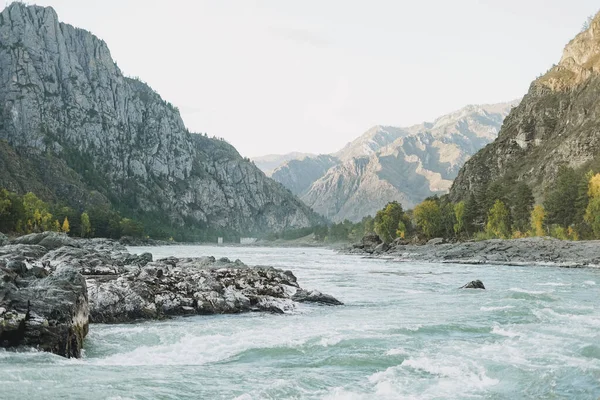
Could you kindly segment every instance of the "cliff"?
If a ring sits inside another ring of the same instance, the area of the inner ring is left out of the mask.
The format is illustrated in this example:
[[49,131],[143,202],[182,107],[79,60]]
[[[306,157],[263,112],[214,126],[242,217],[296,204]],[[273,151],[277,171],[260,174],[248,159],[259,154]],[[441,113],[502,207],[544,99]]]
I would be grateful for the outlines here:
[[4,173],[0,174],[0,185],[22,192],[33,188],[47,199],[60,199],[82,210],[91,202],[109,203],[126,214],[157,217],[171,224],[217,229],[229,229],[247,233],[267,230],[278,231],[309,226],[319,221],[319,217],[279,184],[271,180],[226,142],[190,133],[184,125],[177,108],[164,100],[145,83],[124,76],[111,57],[107,44],[86,31],[60,22],[54,9],[13,3],[0,14],[0,142],[1,151],[11,157]]

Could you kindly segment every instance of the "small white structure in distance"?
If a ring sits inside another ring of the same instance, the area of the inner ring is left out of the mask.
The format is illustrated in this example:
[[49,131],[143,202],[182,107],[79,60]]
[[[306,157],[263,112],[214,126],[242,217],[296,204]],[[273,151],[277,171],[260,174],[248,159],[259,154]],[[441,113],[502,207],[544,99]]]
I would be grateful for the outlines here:
[[245,244],[251,244],[256,243],[258,239],[257,238],[247,237],[245,238],[240,238],[240,244],[244,245]]
[[218,245],[222,245],[223,243],[223,237],[218,237],[217,243]]

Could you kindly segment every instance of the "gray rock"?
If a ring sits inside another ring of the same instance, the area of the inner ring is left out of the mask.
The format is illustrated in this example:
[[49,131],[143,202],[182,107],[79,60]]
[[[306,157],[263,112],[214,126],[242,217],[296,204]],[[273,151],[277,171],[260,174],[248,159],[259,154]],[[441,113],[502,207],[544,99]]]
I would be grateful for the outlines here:
[[309,291],[300,289],[292,296],[292,300],[302,303],[318,303],[326,305],[343,305],[343,303],[332,296],[322,293],[318,291]]
[[27,346],[54,353],[66,357],[80,357],[84,338],[88,331],[88,307],[86,283],[82,275],[70,267],[61,267],[45,278],[38,278],[34,275],[24,278],[0,269],[0,346],[5,348]]
[[446,243],[444,238],[433,238],[426,243],[429,245],[438,245]]
[[374,254],[380,254],[384,253],[389,250],[390,246],[386,243],[379,243],[381,244],[377,245],[373,251]]
[[479,280],[474,280],[476,281],[472,281],[465,285],[460,288],[462,289],[485,289],[485,287],[483,283]]
[[11,243],[13,244],[36,245],[44,247],[49,250],[53,250],[65,246],[78,247],[78,244],[76,240],[71,238],[64,233],[52,232],[44,232],[42,233],[35,233],[18,237],[12,240]]

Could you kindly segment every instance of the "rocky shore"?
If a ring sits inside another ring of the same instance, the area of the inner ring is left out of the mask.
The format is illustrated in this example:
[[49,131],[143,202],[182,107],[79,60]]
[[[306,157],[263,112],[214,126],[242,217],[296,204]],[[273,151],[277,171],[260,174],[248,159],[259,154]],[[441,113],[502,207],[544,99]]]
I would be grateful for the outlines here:
[[388,258],[398,261],[417,261],[468,264],[527,265],[548,265],[571,268],[600,266],[600,241],[564,241],[552,238],[542,237],[506,240],[498,239],[479,241],[448,243],[441,239],[434,239],[423,245],[408,244],[400,239],[389,245],[382,243],[376,235],[366,235],[361,242],[343,250],[344,253],[364,255],[364,256]]
[[91,323],[123,323],[185,315],[228,314],[257,311],[283,313],[294,309],[298,303],[315,303],[327,305],[342,305],[336,298],[316,291],[309,291],[301,288],[292,272],[268,267],[250,267],[238,260],[232,261],[226,258],[170,258],[153,260],[152,254],[132,255],[118,242],[101,239],[73,239],[61,234],[47,232],[24,236],[10,241],[2,236],[0,248],[0,347],[28,346],[68,357],[80,357],[82,345]]

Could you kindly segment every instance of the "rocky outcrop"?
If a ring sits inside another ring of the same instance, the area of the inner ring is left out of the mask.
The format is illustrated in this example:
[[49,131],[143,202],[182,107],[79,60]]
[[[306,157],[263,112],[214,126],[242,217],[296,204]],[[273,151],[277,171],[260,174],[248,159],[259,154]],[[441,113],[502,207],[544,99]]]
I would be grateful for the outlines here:
[[44,232],[42,233],[35,233],[18,237],[10,241],[11,244],[20,245],[36,245],[44,247],[49,250],[53,250],[65,246],[77,247],[79,246],[76,240],[71,238],[66,233],[50,232]]
[[[298,303],[313,303],[327,305],[342,305],[337,299],[317,291],[309,291],[301,288],[292,272],[270,267],[250,267],[237,260],[210,257],[194,258],[169,258],[154,260],[150,252],[139,255],[130,254],[119,242],[104,239],[74,240],[73,245],[47,248],[37,244],[14,244],[0,247],[0,347],[30,346],[68,357],[80,357],[82,340],[87,333],[89,323],[121,323],[188,315],[227,314],[257,311],[283,313],[294,310]],[[30,243],[44,243],[43,235],[22,239]],[[45,238],[55,236],[47,233]]]
[[66,357],[80,357],[84,338],[88,333],[89,315],[88,301],[85,278],[72,267],[62,266],[49,273],[45,269],[37,267],[27,268],[24,262],[12,260],[7,262],[0,260],[0,348],[27,346]]
[[106,43],[85,31],[60,22],[53,9],[14,2],[0,14],[0,156],[0,186],[22,193],[31,190],[47,200],[61,200],[80,210],[91,204],[117,204],[128,213],[145,216],[158,223],[181,225],[185,223],[203,228],[234,230],[243,233],[301,228],[320,222],[319,217],[281,186],[270,179],[226,142],[188,132],[176,107],[165,101],[145,83],[125,77],[112,59]]
[[9,240],[8,237],[0,232],[0,246],[2,246],[8,244]]
[[481,241],[435,244],[416,245],[403,242],[395,242],[386,252],[379,254],[374,254],[372,248],[356,245],[344,251],[345,253],[383,257],[399,261],[417,261],[441,263],[473,264],[512,265],[546,265],[573,268],[592,266],[600,266],[600,241],[584,241],[574,242],[548,238],[537,237],[531,238],[506,240],[498,239]]
[[582,32],[566,46],[560,62],[531,84],[529,91],[519,106],[514,109],[506,119],[497,139],[478,153],[467,162],[458,175],[449,194],[454,201],[464,199],[471,193],[476,192],[492,181],[506,178],[523,181],[532,187],[537,198],[541,199],[545,191],[553,182],[561,165],[577,168],[597,159],[600,149],[600,104],[597,100],[600,87],[600,15],[596,15],[588,29]]

